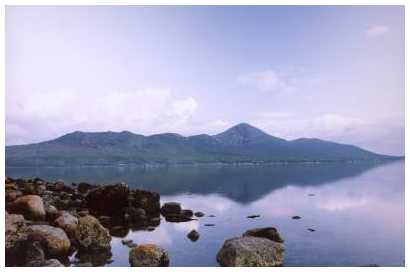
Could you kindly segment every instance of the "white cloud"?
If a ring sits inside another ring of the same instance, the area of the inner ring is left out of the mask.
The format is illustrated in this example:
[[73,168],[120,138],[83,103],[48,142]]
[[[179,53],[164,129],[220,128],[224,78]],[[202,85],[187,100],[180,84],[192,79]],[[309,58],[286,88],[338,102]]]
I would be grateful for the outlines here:
[[295,87],[292,82],[292,78],[287,74],[282,72],[271,70],[266,71],[249,73],[249,74],[241,76],[238,79],[241,84],[248,86],[253,87],[262,92],[279,92],[293,90]]
[[117,131],[128,130],[143,133],[173,132],[184,127],[196,112],[198,105],[197,101],[191,97],[179,99],[175,97],[170,89],[160,89],[146,89],[120,92],[114,91],[102,93],[94,92],[80,92],[59,90],[38,92],[34,96],[27,92],[16,93],[9,97],[7,102],[6,129],[8,144],[24,143],[38,141],[60,136],[73,130],[96,131],[112,130]]
[[256,118],[250,122],[271,134],[278,137],[282,137],[286,139],[293,139],[303,137],[312,137],[333,140],[337,140],[341,137],[346,137],[360,129],[363,126],[368,124],[361,119],[330,113],[309,118],[302,116],[297,116],[288,112],[265,112],[256,116]]
[[372,37],[380,36],[388,32],[389,30],[390,29],[386,26],[382,25],[375,25],[377,26],[372,26],[367,29],[366,32],[367,36]]

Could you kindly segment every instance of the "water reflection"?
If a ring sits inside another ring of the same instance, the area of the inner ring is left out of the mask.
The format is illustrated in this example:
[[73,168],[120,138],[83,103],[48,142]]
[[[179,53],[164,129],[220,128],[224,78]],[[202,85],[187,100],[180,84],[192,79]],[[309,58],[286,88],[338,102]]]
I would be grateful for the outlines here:
[[[286,251],[285,258],[285,266],[359,266],[373,264],[384,266],[404,266],[404,162],[396,162],[383,165],[361,164],[288,165],[271,167],[219,168],[137,169],[106,169],[82,170],[58,169],[15,172],[9,169],[6,174],[12,176],[39,176],[49,179],[63,179],[69,182],[82,180],[91,181],[112,182],[120,180],[127,181],[133,186],[143,187],[161,192],[161,202],[176,201],[182,203],[183,207],[207,214],[197,221],[174,223],[167,222],[162,218],[160,225],[152,231],[132,230],[120,230],[112,242],[112,263],[106,264],[112,266],[128,266],[128,254],[129,248],[121,243],[121,239],[132,239],[136,244],[149,243],[157,244],[168,250],[172,266],[217,266],[215,256],[225,239],[240,235],[247,229],[258,227],[276,226],[285,240]],[[193,242],[185,236],[194,229],[200,233],[199,241]],[[262,217],[251,219],[246,217],[251,214],[260,214]],[[302,216],[301,220],[291,220],[294,215]],[[313,228],[316,232],[310,232],[307,228]],[[207,228],[206,224],[216,224]],[[216,217],[208,217],[211,213]]]
[[250,203],[262,197],[272,191],[290,185],[307,186],[317,185],[336,181],[344,178],[356,176],[381,164],[373,163],[328,163],[326,164],[296,164],[248,167],[234,167],[230,166],[220,167],[215,166],[142,168],[138,167],[85,167],[63,168],[59,167],[41,168],[6,168],[6,175],[13,177],[40,177],[47,180],[54,180],[61,179],[67,182],[77,182],[84,181],[92,183],[115,183],[123,181],[134,187],[138,187],[156,191],[163,195],[176,195],[184,193],[191,193],[205,195],[217,193],[241,203]]

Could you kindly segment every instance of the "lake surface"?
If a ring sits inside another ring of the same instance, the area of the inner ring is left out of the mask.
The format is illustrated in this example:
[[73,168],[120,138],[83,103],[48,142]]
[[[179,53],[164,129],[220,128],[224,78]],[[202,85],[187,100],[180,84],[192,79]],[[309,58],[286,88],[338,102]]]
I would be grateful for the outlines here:
[[[180,202],[184,208],[205,212],[206,216],[198,220],[184,223],[170,223],[162,219],[160,226],[153,231],[126,231],[117,237],[113,237],[112,246],[112,262],[106,265],[113,266],[129,266],[128,259],[129,249],[121,243],[121,239],[133,239],[137,244],[148,243],[155,243],[168,250],[171,266],[218,266],[216,255],[225,239],[239,236],[249,228],[275,226],[286,241],[285,266],[363,266],[375,264],[382,266],[404,266],[405,242],[404,161],[385,164],[356,163],[344,164],[308,164],[244,167],[218,167],[214,166],[158,168],[120,168],[116,167],[92,168],[6,168],[6,175],[12,177],[40,177],[47,180],[61,179],[68,183],[85,181],[93,183],[115,183],[121,181],[128,183],[132,187],[139,187],[159,192],[161,196],[161,202],[174,201]],[[198,230],[201,236],[198,241],[192,242],[185,236],[193,229]],[[246,216],[259,213],[259,218],[250,219]],[[294,215],[302,216],[300,220],[290,219]],[[208,223],[216,224],[212,227],[203,226]],[[316,229],[311,233],[308,228]],[[207,217],[212,214],[216,217]]]

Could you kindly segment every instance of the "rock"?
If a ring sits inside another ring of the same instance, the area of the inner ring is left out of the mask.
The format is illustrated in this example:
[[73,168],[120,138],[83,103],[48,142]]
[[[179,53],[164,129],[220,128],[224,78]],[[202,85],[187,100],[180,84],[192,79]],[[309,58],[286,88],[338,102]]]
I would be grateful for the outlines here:
[[311,193],[307,195],[310,196],[311,196],[311,197],[316,195]]
[[104,248],[106,249],[91,250],[87,250],[81,249],[76,253],[75,257],[79,260],[79,264],[83,264],[81,265],[84,266],[84,264],[91,264],[91,266],[103,266],[107,264],[112,262],[111,257],[112,259],[112,253],[110,248]]
[[169,215],[173,215],[177,214],[177,215],[181,213],[181,207],[180,203],[174,202],[166,202],[168,203],[164,203],[164,204],[161,208],[161,214],[165,216]]
[[121,240],[122,244],[128,246],[130,248],[132,248],[138,246],[138,245],[131,240],[122,240],[122,242]]
[[25,244],[28,238],[27,227],[23,216],[15,214],[8,214],[6,211],[5,222],[5,243],[6,265],[8,266],[17,264],[22,261],[23,256],[20,254],[25,246]]
[[29,227],[29,240],[38,240],[45,241],[45,246],[46,254],[50,256],[64,256],[68,254],[71,244],[69,239],[64,231],[60,228],[55,227],[47,225],[35,225]]
[[301,217],[299,216],[293,216],[292,219],[297,220],[301,219]]
[[55,259],[48,259],[50,260],[46,260],[42,266],[45,267],[64,267],[64,266],[59,260]]
[[45,254],[42,247],[41,242],[42,241],[28,241],[26,246],[25,249],[25,265],[27,266],[38,267],[43,265],[45,261]]
[[197,220],[189,217],[187,217],[181,214],[171,214],[167,216],[166,215],[165,220],[168,222],[180,223],[181,222],[187,222],[195,220]]
[[143,244],[131,249],[129,253],[129,262],[131,266],[136,267],[164,267],[169,266],[169,260],[168,253],[163,249],[155,245],[151,244]]
[[317,230],[310,228],[306,229],[311,232],[315,232]]
[[187,237],[192,241],[194,242],[198,240],[200,236],[200,235],[196,230],[192,230],[192,231],[188,233]]
[[210,214],[212,215],[208,215],[208,217],[215,217],[217,216]]
[[184,217],[189,217],[189,218],[193,216],[193,211],[188,209],[184,209],[181,211],[181,215],[186,216]]
[[98,220],[94,216],[87,215],[79,218],[77,227],[75,231],[75,236],[79,243],[81,248],[88,250],[94,250],[110,248],[111,236],[108,230],[102,226]]
[[276,228],[272,227],[268,227],[264,228],[259,228],[251,229],[247,231],[242,235],[245,236],[251,236],[255,237],[266,238],[275,242],[282,243],[284,242],[283,238],[280,235]]
[[260,217],[260,215],[250,215],[246,217],[249,218],[251,219]]
[[135,222],[139,222],[146,219],[146,213],[144,209],[140,208],[131,207],[127,207],[123,209],[124,219],[127,221]]
[[79,217],[83,217],[84,216],[89,215],[89,211],[87,210],[80,210],[82,211],[78,211],[78,213],[77,213]]
[[278,243],[265,238],[254,237],[250,236],[246,236],[244,237],[234,238],[226,240],[217,255],[217,260],[221,266],[239,267],[246,266],[244,267],[263,266],[281,266],[283,263],[284,251],[284,247],[282,243]]
[[12,202],[17,199],[17,190],[6,190],[5,196],[6,202]]
[[57,191],[63,191],[65,188],[66,187],[63,181],[57,181],[55,184],[54,190]]
[[205,214],[202,212],[196,212],[193,214],[197,217],[203,217]]
[[119,183],[121,184],[109,185],[97,188],[92,190],[87,194],[86,199],[89,208],[98,212],[102,214],[106,214],[111,215],[118,214],[123,208],[128,206],[128,198],[129,190],[128,185],[124,183]]
[[69,238],[74,238],[75,236],[75,231],[77,227],[78,223],[78,219],[68,212],[66,211],[62,211],[57,218],[53,223],[56,226],[63,229],[65,231]]
[[205,224],[203,225],[205,226],[215,226],[215,224],[209,223]]
[[11,205],[9,209],[14,213],[18,213],[24,215],[24,217],[30,220],[44,220],[46,214],[43,203],[42,198],[36,195],[25,195],[27,196],[22,196],[16,199]]
[[147,215],[152,216],[158,216],[160,212],[160,196],[158,193],[149,191],[141,190],[136,189],[132,191],[132,199],[134,199],[130,201],[131,206],[144,209]]
[[81,194],[86,194],[89,190],[93,188],[93,186],[87,183],[83,182],[82,182],[78,184],[77,188],[78,192],[83,193]]
[[45,206],[46,218],[49,222],[53,222],[58,216],[58,211],[56,207],[52,205],[43,205]]

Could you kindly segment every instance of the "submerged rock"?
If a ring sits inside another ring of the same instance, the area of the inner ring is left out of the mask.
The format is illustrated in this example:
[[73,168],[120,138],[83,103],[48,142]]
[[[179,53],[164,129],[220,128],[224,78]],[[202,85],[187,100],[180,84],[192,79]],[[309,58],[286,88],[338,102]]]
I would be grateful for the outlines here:
[[71,244],[69,239],[64,231],[60,228],[55,227],[47,225],[35,225],[29,227],[29,240],[35,240],[44,241],[45,245],[46,253],[51,256],[64,256],[68,254]]
[[246,217],[249,218],[251,219],[260,217],[260,215],[250,215]]
[[75,231],[75,238],[79,241],[80,247],[86,250],[94,250],[110,248],[111,236],[108,230],[102,226],[98,220],[94,217],[87,214],[86,216],[79,218],[77,227]]
[[42,198],[36,195],[26,195],[18,198],[10,205],[9,210],[14,213],[23,214],[26,219],[33,220],[44,220],[46,215]]
[[190,240],[194,242],[198,240],[200,236],[200,234],[195,230],[193,230],[187,234],[187,236]]
[[278,243],[265,238],[254,237],[250,236],[246,236],[244,237],[234,238],[226,240],[217,255],[217,261],[222,266],[232,266],[230,267],[239,266],[281,266],[283,263],[284,251],[284,247],[282,243]]
[[129,253],[129,262],[131,266],[136,267],[162,267],[169,266],[169,259],[167,251],[155,245],[151,244],[143,244],[131,249]]
[[200,212],[196,212],[193,214],[197,217],[203,217],[205,214],[204,213],[199,211]]
[[301,217],[299,216],[293,216],[292,219],[297,220],[301,219]]
[[306,229],[311,232],[315,232],[317,230],[310,228]]
[[264,228],[259,228],[251,229],[247,231],[242,235],[245,236],[251,236],[255,237],[266,238],[275,242],[282,243],[284,242],[283,238],[280,235],[276,228],[272,227],[268,227]]

